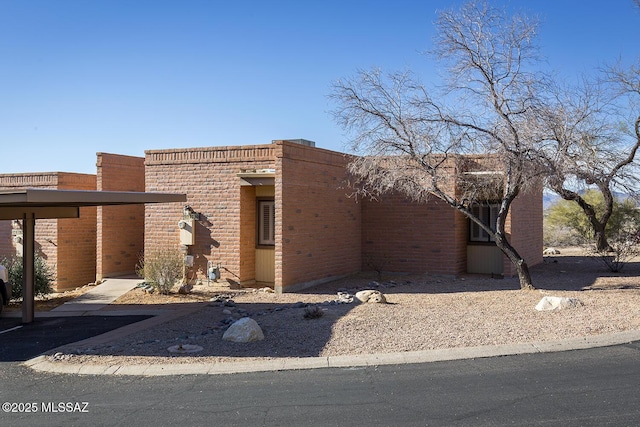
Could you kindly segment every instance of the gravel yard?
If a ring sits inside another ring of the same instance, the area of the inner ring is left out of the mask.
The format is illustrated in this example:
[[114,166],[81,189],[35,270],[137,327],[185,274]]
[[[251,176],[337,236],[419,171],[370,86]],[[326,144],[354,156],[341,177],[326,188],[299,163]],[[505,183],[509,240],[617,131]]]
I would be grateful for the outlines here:
[[[545,264],[531,268],[536,291],[520,291],[517,278],[495,279],[483,276],[447,277],[393,275],[379,279],[375,276],[360,276],[329,283],[303,292],[279,295],[246,289],[236,290],[205,285],[197,287],[191,295],[148,295],[138,288],[130,292],[107,309],[130,309],[135,306],[164,307],[168,304],[197,303],[202,307],[189,315],[97,345],[68,345],[55,359],[63,359],[67,363],[149,364],[158,363],[201,363],[287,357],[333,356],[337,355],[382,353],[553,340],[640,329],[640,260],[627,264],[621,274],[610,273],[599,260],[583,256],[578,249],[570,249],[557,256],[545,257]],[[248,315],[256,320],[264,332],[265,340],[249,343],[237,343],[221,340],[228,321]],[[350,294],[360,289],[376,287],[387,297],[388,304],[338,304],[337,291],[346,289]],[[578,298],[583,303],[580,307],[553,312],[539,312],[533,308],[544,295]],[[179,344],[199,345],[204,350],[194,353],[175,355],[166,349]],[[304,319],[305,306],[317,304],[322,308],[324,315],[316,319]],[[221,302],[208,302],[218,294]]]

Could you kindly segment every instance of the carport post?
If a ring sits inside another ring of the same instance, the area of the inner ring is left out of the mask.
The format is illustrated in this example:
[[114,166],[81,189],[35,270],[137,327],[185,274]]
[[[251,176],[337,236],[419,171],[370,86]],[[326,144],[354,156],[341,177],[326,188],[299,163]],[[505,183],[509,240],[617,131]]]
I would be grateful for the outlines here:
[[34,321],[34,300],[35,276],[34,272],[35,268],[35,240],[34,236],[35,232],[35,213],[29,213],[25,212],[23,216],[23,262],[22,271],[23,275],[22,292],[22,323],[30,323]]

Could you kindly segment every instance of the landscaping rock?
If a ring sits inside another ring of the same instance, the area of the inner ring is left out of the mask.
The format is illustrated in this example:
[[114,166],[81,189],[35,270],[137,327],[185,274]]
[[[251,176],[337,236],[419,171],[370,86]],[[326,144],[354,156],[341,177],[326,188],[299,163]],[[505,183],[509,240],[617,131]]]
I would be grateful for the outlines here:
[[257,322],[249,317],[245,317],[233,323],[224,333],[222,339],[228,341],[244,343],[251,342],[264,339],[264,334]]
[[385,303],[387,302],[385,297],[380,291],[376,290],[364,290],[356,293],[355,298],[361,302],[366,303]]
[[178,292],[180,294],[186,294],[190,293],[193,288],[193,285],[188,283],[185,283],[179,287]]
[[345,291],[339,291],[337,292],[338,302],[344,304],[349,304],[353,302],[354,300],[354,296]]
[[558,255],[561,253],[560,250],[557,249],[553,247],[548,247],[543,251],[543,255]]
[[539,302],[536,306],[535,309],[539,311],[551,311],[574,308],[584,305],[581,301],[575,298],[560,297],[548,296],[544,296]]

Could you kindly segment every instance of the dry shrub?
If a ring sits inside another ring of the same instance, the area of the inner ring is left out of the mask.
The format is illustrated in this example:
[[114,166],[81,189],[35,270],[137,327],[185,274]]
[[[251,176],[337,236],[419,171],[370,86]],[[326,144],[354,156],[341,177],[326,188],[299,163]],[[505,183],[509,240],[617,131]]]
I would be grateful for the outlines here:
[[183,278],[184,268],[184,256],[178,248],[158,248],[156,249],[148,250],[140,259],[137,269],[137,274],[145,279],[145,281],[154,287],[160,294],[168,294],[179,279]]

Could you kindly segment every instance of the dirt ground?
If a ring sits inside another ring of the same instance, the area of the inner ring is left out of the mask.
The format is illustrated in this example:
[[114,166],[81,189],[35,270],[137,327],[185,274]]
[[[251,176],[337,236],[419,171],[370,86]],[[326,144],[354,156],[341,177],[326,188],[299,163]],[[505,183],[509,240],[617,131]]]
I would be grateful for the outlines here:
[[[166,295],[148,294],[140,289],[132,290],[106,309],[112,310],[144,306],[158,308],[168,305],[191,304],[195,310],[184,316],[100,345],[72,346],[64,351],[70,363],[163,363],[170,357],[173,363],[189,363],[195,359],[207,363],[258,358],[326,356],[383,353],[557,340],[640,329],[640,259],[629,262],[621,273],[608,272],[601,260],[585,256],[577,249],[561,249],[561,255],[545,257],[545,262],[530,269],[537,290],[521,291],[517,278],[493,278],[481,275],[465,275],[457,278],[434,275],[389,275],[381,278],[366,274],[345,278],[296,293],[277,294],[248,289],[231,289],[221,285],[196,287],[190,295]],[[265,340],[246,344],[232,343],[221,338],[229,323],[246,316],[254,318],[264,332]],[[386,297],[388,304],[341,304],[336,301],[339,292],[353,293],[366,288],[378,288]],[[542,297],[548,295],[574,298],[580,301],[579,307],[552,312],[536,311],[535,307]],[[188,357],[176,357],[166,350],[176,344],[202,346],[201,351]],[[324,315],[313,320],[305,318],[305,309],[310,306],[319,306]],[[215,295],[219,301],[208,302]]]

